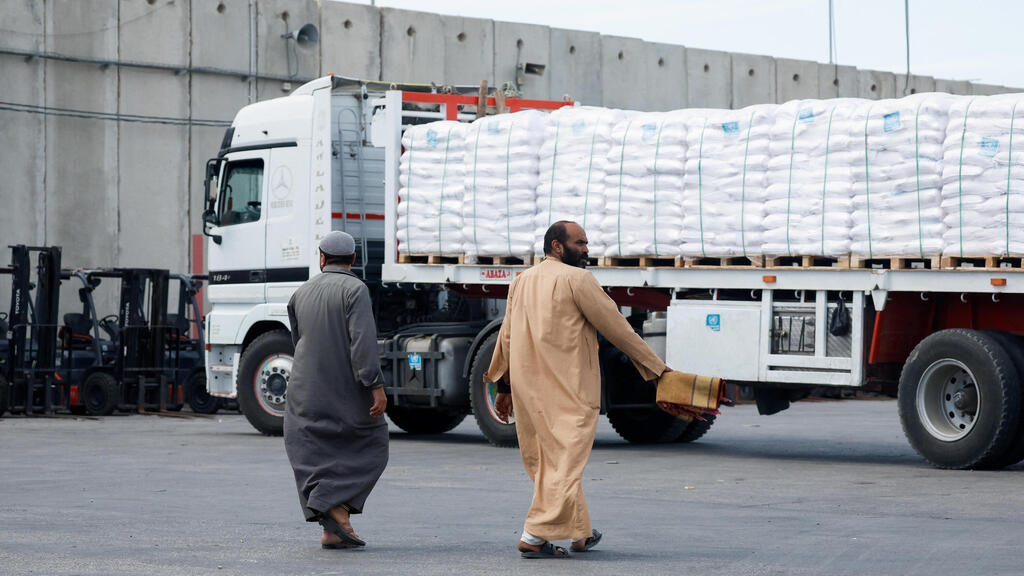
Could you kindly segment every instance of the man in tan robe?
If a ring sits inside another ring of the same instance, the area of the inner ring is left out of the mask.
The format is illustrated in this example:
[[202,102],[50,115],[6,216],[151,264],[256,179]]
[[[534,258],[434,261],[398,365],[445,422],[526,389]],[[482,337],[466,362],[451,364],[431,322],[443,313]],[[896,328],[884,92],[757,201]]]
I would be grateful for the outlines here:
[[550,541],[571,539],[574,553],[589,550],[601,537],[592,527],[580,481],[594,441],[601,400],[601,382],[598,354],[597,331],[631,358],[644,380],[655,380],[668,368],[629,324],[593,276],[584,269],[588,255],[586,232],[575,223],[563,221],[551,225],[544,238],[545,260],[518,276],[509,287],[507,307],[490,367],[484,377],[489,382],[499,383],[495,409],[505,421],[515,405],[516,427],[523,463],[534,484],[533,498],[518,548],[524,557],[566,556],[564,548],[551,545]]

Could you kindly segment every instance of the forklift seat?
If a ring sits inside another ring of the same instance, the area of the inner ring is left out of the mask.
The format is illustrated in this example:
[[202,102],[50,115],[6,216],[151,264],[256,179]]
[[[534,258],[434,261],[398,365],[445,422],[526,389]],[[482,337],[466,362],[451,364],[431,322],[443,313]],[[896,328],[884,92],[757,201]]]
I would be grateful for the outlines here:
[[89,316],[81,313],[69,313],[64,315],[64,324],[60,329],[59,336],[65,348],[85,348],[89,346],[93,340],[91,332],[92,330],[92,322]]

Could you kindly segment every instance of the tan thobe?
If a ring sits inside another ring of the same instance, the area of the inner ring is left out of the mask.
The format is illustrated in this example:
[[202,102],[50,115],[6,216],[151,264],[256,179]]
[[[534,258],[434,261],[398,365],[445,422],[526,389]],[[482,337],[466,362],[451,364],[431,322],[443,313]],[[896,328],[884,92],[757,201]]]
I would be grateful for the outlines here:
[[598,331],[630,358],[644,379],[653,381],[667,367],[635,332],[591,273],[549,257],[516,278],[510,286],[506,312],[492,360],[485,377],[490,383],[503,379],[511,384],[517,433],[524,465],[534,484],[533,498],[524,528],[531,535],[548,540],[582,539],[592,535],[589,515],[581,485],[581,478],[592,448],[601,401],[601,385],[597,337]]

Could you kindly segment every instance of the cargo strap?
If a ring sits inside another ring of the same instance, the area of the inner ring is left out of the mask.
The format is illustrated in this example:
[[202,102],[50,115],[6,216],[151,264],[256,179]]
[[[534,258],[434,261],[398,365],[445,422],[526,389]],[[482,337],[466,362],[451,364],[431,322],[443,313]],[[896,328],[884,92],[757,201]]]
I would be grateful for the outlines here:
[[622,203],[622,185],[624,161],[624,157],[629,131],[633,121],[629,119],[623,137],[622,146],[620,154],[619,171],[618,196],[617,233],[618,255],[622,257],[621,223]]
[[1016,108],[1021,100],[1016,100],[1011,112],[1011,118],[1009,132],[1009,138],[1007,164],[1008,164],[1007,173],[1006,206],[1006,246],[1005,251],[1007,256],[1011,255],[1010,248],[1010,205],[1011,181],[1013,161],[1012,150],[1014,125]]
[[869,148],[868,129],[871,112],[871,107],[869,107],[865,116],[864,133],[865,189],[867,222],[868,244],[868,254],[869,258],[873,258],[873,252],[871,228],[870,190],[869,159]]
[[827,129],[825,154],[824,161],[824,168],[821,211],[822,211],[821,220],[821,255],[825,255],[825,236],[826,214],[826,202],[828,183],[828,175],[831,131],[832,121],[836,106],[833,106],[830,112]]
[[[407,250],[409,254],[413,253],[411,240],[412,238],[410,227],[410,212],[412,191],[413,173],[413,163],[414,143],[415,131],[413,130],[410,135],[410,145],[408,150],[409,154],[409,173],[407,181],[406,216],[406,238],[408,246]],[[365,234],[365,230],[361,231]]]
[[[791,225],[791,208],[792,186],[793,167],[795,148],[795,133],[798,121],[800,117],[799,107],[795,112],[791,132],[791,147],[789,163],[787,199],[786,232],[787,255],[792,255],[790,231]],[[827,156],[827,141],[826,143],[826,158]]]
[[923,228],[921,210],[920,162],[919,139],[919,121],[920,109],[924,102],[923,98],[915,112],[915,160],[916,182],[917,206],[919,230],[919,253],[921,258],[924,258],[923,241]]
[[446,187],[448,162],[452,128],[453,127],[449,126],[447,135],[441,186],[441,192],[438,209],[438,255],[443,254],[443,245],[442,241],[444,212],[443,211],[443,204]]
[[510,120],[509,124],[506,151],[506,222],[507,234],[506,238],[508,255],[512,256],[511,239],[511,219],[510,196],[510,160],[511,138],[513,129],[515,122]]
[[754,115],[754,111],[752,111],[748,120],[748,128],[746,137],[744,158],[743,165],[743,174],[741,188],[741,208],[740,212],[741,218],[741,245],[744,258],[747,256],[745,237],[745,195],[746,181],[747,165],[750,137]]
[[549,211],[548,226],[550,227],[552,220],[552,213],[555,182],[556,164],[558,153],[558,146],[560,127],[561,122],[559,120],[556,124],[556,130],[551,168],[551,174],[549,194],[549,202],[548,213]]
[[595,124],[591,139],[590,152],[585,193],[583,213],[583,228],[586,229],[587,218],[588,214],[589,196],[595,146],[596,142],[596,135],[603,116],[598,118]]
[[660,149],[660,142],[662,134],[662,130],[665,120],[663,119],[658,128],[653,166],[653,212],[652,216],[653,224],[653,233],[654,255],[659,257],[657,223],[658,217],[658,199],[657,195],[658,189],[657,182],[658,176],[658,172],[657,168]]
[[968,102],[964,114],[964,120],[962,128],[958,173],[959,235],[959,251],[960,257],[964,257],[963,240],[963,178],[962,171],[966,132],[970,108],[975,98],[971,98]]
[[478,149],[479,145],[480,134],[482,127],[482,123],[478,123],[474,148],[473,171],[472,187],[473,191],[473,237],[474,249],[479,253],[479,245],[477,237],[477,212],[476,208],[477,200],[477,188],[476,184],[477,176]]
[[701,243],[701,252],[703,257],[707,256],[706,254],[704,238],[703,217],[702,190],[702,166],[703,156],[702,156],[704,136],[707,124],[707,118],[705,117],[701,132],[699,143],[698,166],[698,202],[699,224]]

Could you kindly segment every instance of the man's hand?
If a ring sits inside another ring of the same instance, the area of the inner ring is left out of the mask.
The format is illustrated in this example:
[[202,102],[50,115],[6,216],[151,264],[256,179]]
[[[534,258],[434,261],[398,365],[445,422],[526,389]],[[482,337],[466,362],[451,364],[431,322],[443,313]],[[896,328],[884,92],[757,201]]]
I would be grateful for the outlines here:
[[513,406],[511,394],[505,393],[498,393],[495,398],[495,410],[500,420],[507,425],[512,414]]
[[383,415],[387,406],[387,397],[382,387],[381,388],[372,389],[373,402],[369,412],[370,416],[377,417]]

